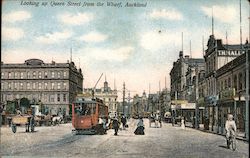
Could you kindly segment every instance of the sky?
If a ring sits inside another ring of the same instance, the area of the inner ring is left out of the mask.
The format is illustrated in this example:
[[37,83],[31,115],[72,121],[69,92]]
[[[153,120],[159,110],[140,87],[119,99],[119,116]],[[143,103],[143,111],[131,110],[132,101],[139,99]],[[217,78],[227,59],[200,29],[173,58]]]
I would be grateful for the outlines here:
[[[77,67],[82,69],[84,77],[83,84],[85,88],[93,87],[102,73],[104,74],[97,86],[102,88],[106,76],[109,86],[114,89],[114,83],[118,90],[122,91],[122,85],[125,81],[126,87],[132,94],[142,94],[144,90],[148,93],[150,84],[150,93],[159,92],[159,88],[170,87],[170,78],[169,74],[173,64],[178,58],[179,52],[182,48],[182,32],[183,34],[183,45],[184,55],[190,55],[195,58],[203,58],[203,37],[205,50],[207,41],[212,32],[212,9],[214,20],[214,34],[216,39],[222,39],[226,44],[226,33],[229,44],[240,44],[240,5],[239,0],[222,0],[218,1],[212,0],[129,0],[98,0],[87,0],[83,1],[77,0],[37,0],[33,1],[27,0],[2,0],[2,25],[1,58],[4,63],[24,63],[25,60],[32,58],[38,58],[47,63],[54,61],[58,63],[70,61],[70,51],[72,47],[72,59]],[[249,2],[246,0],[241,0],[242,16],[242,41],[244,42],[248,38],[249,30]],[[125,7],[127,2],[132,3],[138,2],[147,5],[144,7]],[[108,7],[107,2],[121,3],[123,7]],[[81,6],[67,6],[72,2],[81,2]],[[83,2],[94,3],[95,6],[83,6]],[[96,6],[97,2],[105,3],[103,6]],[[33,2],[40,3],[36,6],[28,3]],[[47,5],[42,5],[43,2],[48,2]],[[65,5],[59,5],[62,1]],[[118,96],[122,95],[119,91]]]

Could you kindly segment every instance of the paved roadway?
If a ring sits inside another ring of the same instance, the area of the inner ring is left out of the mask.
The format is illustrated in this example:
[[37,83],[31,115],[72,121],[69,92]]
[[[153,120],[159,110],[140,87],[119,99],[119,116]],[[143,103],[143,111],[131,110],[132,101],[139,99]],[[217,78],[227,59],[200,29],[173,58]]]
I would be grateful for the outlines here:
[[235,152],[226,148],[226,142],[223,136],[202,132],[194,129],[188,128],[184,130],[179,127],[172,127],[172,125],[164,123],[162,128],[149,128],[147,119],[144,120],[146,128],[145,131],[146,135],[139,136],[134,135],[133,132],[136,127],[136,120],[131,120],[129,123],[129,128],[126,130],[119,131],[119,135],[114,137],[114,130],[109,130],[107,135],[75,135],[71,133],[72,128],[71,124],[63,124],[59,126],[47,127],[37,127],[35,133],[25,133],[23,128],[18,128],[17,133],[13,134],[9,128],[5,127],[1,128],[1,155],[4,157],[12,157],[16,156],[27,157],[84,157],[89,158],[93,157],[104,158],[108,157],[111,158],[141,158],[143,157],[148,158],[185,157],[196,158],[201,157],[208,158],[219,157],[245,158],[249,157],[248,143],[241,141],[237,141],[237,148]]

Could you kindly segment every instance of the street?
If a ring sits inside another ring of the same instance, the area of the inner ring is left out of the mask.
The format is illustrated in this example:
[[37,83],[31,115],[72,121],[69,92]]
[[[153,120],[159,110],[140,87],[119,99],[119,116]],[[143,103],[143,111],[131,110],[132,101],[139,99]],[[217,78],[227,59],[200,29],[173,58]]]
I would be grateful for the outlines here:
[[125,130],[119,130],[118,136],[114,136],[114,131],[109,129],[107,135],[74,135],[72,132],[72,126],[70,123],[66,124],[60,124],[59,126],[43,127],[36,127],[35,132],[33,133],[25,133],[23,127],[17,127],[17,133],[14,134],[9,127],[3,127],[1,130],[1,156],[3,157],[7,156],[36,157],[95,157],[101,158],[110,157],[114,158],[127,157],[131,158],[136,157],[206,157],[230,157],[237,158],[235,157],[245,158],[249,157],[249,150],[248,152],[249,143],[237,140],[237,147],[236,152],[226,148],[226,142],[224,137],[222,136],[204,132],[190,128],[182,129],[178,126],[172,127],[172,124],[163,123],[163,128],[154,128],[153,123],[151,128],[149,128],[148,119],[144,119],[145,129],[145,135],[134,135],[133,131],[135,131],[137,120],[131,119],[129,122],[129,128]]

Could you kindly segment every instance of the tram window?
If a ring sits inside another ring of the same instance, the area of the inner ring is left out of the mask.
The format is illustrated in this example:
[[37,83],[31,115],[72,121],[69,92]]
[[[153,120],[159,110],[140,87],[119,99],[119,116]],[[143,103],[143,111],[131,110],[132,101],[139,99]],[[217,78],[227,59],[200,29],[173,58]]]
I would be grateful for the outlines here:
[[105,117],[106,116],[105,113],[105,107],[100,105],[99,106],[99,116],[101,117]]
[[95,104],[90,104],[82,103],[82,104],[80,103],[76,105],[75,108],[75,113],[79,115],[88,115],[95,114],[96,107]]

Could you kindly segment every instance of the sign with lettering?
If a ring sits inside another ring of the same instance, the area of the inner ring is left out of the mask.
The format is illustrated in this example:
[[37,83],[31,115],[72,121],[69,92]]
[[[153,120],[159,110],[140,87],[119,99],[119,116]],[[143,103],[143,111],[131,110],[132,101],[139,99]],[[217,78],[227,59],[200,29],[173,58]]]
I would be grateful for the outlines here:
[[218,56],[238,56],[246,52],[243,50],[218,50]]

